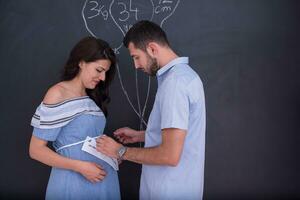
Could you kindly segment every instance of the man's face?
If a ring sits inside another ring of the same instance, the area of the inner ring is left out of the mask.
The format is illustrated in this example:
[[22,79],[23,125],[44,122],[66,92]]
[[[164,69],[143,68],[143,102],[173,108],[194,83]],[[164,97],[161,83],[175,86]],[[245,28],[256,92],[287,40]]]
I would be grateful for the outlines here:
[[134,44],[130,42],[128,46],[129,51],[134,61],[135,68],[143,71],[151,76],[155,76],[157,72],[159,69],[158,63],[156,59],[151,57],[148,53],[143,51],[143,50],[136,48]]

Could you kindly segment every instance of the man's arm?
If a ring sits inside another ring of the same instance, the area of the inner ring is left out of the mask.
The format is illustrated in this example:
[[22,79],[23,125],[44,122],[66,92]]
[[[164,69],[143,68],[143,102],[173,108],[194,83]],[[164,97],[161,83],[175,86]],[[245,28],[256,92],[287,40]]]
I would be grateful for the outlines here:
[[[155,165],[164,165],[175,166],[179,163],[183,147],[186,134],[185,130],[173,128],[162,129],[162,143],[158,146],[146,148],[132,148],[128,147],[126,152],[123,157],[123,159],[142,164]],[[106,136],[97,139],[97,150],[109,156],[117,158],[118,156],[117,151],[122,145],[116,142],[112,139]]]
[[175,166],[179,163],[185,139],[186,131],[179,129],[170,128],[162,130],[162,141],[161,145],[155,147],[145,148],[128,148],[122,159],[127,160],[142,164],[157,165],[166,165]]

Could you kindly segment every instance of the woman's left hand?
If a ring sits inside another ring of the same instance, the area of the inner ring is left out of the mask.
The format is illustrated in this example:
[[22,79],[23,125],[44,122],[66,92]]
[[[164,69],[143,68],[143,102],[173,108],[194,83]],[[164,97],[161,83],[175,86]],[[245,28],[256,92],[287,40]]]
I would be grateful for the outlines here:
[[122,145],[118,143],[113,139],[105,135],[100,136],[102,137],[97,138],[96,143],[97,143],[96,147],[97,151],[98,151],[106,155],[114,158],[118,158],[118,151]]

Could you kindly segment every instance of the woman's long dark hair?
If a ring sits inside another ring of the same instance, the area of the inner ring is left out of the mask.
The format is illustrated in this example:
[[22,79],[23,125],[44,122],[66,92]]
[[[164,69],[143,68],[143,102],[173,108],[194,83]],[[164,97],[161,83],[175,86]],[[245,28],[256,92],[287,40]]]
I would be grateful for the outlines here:
[[105,59],[110,60],[111,64],[110,68],[106,73],[106,78],[104,82],[100,81],[98,85],[93,89],[85,89],[89,97],[94,100],[96,104],[100,107],[106,117],[108,114],[107,105],[110,101],[109,92],[109,87],[114,77],[116,65],[116,57],[114,52],[111,48],[108,43],[100,39],[89,36],[80,40],[74,47],[71,51],[68,59],[64,67],[62,75],[62,81],[67,81],[71,80],[77,76],[80,70],[79,65],[80,61],[91,62],[101,59]]

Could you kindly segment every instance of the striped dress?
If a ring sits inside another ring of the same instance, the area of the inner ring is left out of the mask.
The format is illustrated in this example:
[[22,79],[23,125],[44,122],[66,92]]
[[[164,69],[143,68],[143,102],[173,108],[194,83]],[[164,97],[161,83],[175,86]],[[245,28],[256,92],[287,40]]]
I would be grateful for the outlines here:
[[[87,136],[94,137],[101,135],[105,127],[106,119],[103,113],[93,100],[86,96],[74,98],[55,104],[49,104],[41,103],[37,109],[32,119],[31,124],[33,127],[33,135],[36,137],[46,141],[52,141],[52,144],[55,150],[59,149],[64,146],[85,140]],[[106,177],[101,181],[97,183],[92,183],[79,173],[75,172],[75,171],[52,167],[46,193],[46,199],[65,199],[120,199],[120,193],[118,177],[117,173],[110,165],[94,156],[82,151],[82,143],[58,150],[57,153],[68,158],[96,163],[102,166],[106,173]]]

